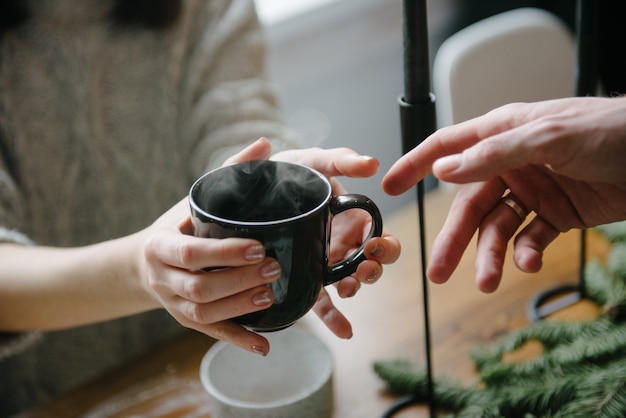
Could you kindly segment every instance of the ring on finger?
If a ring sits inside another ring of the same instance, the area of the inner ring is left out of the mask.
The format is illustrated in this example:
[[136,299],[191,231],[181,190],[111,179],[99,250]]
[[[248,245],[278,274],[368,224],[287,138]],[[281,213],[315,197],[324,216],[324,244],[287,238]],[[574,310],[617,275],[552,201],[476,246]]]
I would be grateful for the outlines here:
[[507,195],[503,196],[499,201],[504,204],[513,210],[520,219],[522,221],[524,221],[528,215],[528,211],[522,207],[522,206],[517,200],[512,193],[508,193]]

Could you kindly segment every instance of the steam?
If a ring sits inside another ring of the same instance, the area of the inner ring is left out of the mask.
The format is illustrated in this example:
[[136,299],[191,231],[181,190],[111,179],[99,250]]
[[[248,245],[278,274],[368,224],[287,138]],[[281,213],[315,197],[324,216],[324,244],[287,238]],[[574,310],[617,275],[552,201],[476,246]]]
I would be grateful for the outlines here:
[[192,197],[198,206],[208,213],[223,219],[229,219],[234,221],[257,222],[273,221],[281,219],[288,219],[310,211],[322,203],[329,194],[328,184],[313,171],[302,166],[287,163],[270,161],[251,161],[220,168],[212,172],[202,180],[192,192]]

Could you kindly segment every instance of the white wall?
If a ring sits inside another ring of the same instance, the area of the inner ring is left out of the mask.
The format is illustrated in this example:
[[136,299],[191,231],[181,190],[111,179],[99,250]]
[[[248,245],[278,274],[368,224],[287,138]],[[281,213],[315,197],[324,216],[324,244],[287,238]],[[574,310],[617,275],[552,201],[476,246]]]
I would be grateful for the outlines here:
[[[353,148],[361,153],[377,157],[381,162],[380,174],[371,179],[346,179],[342,181],[351,192],[366,194],[377,203],[385,215],[415,198],[414,192],[408,192],[399,197],[390,197],[383,193],[380,184],[383,174],[401,154],[401,140],[397,99],[403,89],[402,22],[402,0],[257,0],[257,6],[261,20],[266,24],[269,47],[269,75],[279,90],[281,102],[288,124],[304,134],[307,146],[320,146],[327,148],[345,146]],[[436,26],[446,16],[438,10],[447,1],[435,0],[429,3],[429,27]]]

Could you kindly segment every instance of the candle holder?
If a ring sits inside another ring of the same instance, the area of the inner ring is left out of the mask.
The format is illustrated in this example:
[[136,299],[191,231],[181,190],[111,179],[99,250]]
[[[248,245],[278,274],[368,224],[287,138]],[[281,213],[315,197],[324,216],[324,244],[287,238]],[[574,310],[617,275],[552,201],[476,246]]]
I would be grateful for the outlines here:
[[[403,153],[407,153],[436,130],[435,98],[431,91],[426,0],[403,0],[404,83],[404,94],[399,97],[402,144]],[[428,289],[426,273],[427,258],[426,251],[424,204],[425,189],[423,179],[416,184],[416,194],[418,210],[418,218],[423,302],[424,334],[426,358],[426,368],[428,393],[427,401],[431,418],[435,418],[435,403],[433,395],[433,387]],[[399,411],[419,401],[413,396],[409,396],[397,402],[388,409],[382,417],[390,417]]]
[[[577,77],[576,94],[581,97],[588,96],[594,96],[597,92],[599,80],[598,57],[598,46],[599,2],[591,0],[578,0],[576,5],[577,35]],[[586,230],[582,229],[580,237],[580,246],[578,284],[567,284],[542,292],[530,301],[527,311],[528,318],[533,322],[539,321],[558,311],[574,304],[585,298],[586,237]]]

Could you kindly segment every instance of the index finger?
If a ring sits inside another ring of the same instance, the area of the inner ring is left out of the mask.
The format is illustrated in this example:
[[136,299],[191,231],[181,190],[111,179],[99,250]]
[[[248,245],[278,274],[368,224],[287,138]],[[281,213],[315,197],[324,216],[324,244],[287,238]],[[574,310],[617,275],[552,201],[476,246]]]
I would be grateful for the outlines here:
[[251,239],[241,238],[231,238],[217,239],[196,237],[180,234],[170,231],[158,231],[149,237],[144,246],[144,251],[147,258],[154,259],[171,266],[188,270],[199,270],[210,267],[225,266],[233,267],[259,263],[265,258],[265,250],[260,242]]
[[443,157],[460,153],[478,143],[484,139],[504,132],[524,123],[524,118],[520,116],[526,113],[524,104],[509,104],[501,107],[481,116],[453,125],[439,129],[402,157],[392,166],[383,179],[383,188],[389,195],[397,195],[406,191],[427,175],[432,172],[433,163]]
[[362,155],[352,149],[343,147],[331,149],[311,148],[304,150],[292,150],[279,153],[275,155],[272,159],[296,163],[310,167],[320,172],[328,177],[339,176],[344,176],[356,178],[364,178],[372,176],[378,171],[379,165],[379,161],[374,157]]
[[482,139],[478,136],[474,120],[439,129],[393,164],[382,180],[382,186],[385,192],[391,195],[398,195],[403,193],[432,172],[432,165],[438,159],[446,155],[455,154],[476,143]]
[[253,160],[263,160],[268,159],[271,155],[272,150],[271,145],[267,138],[263,137],[257,140],[236,154],[228,158],[223,164],[226,165]]

